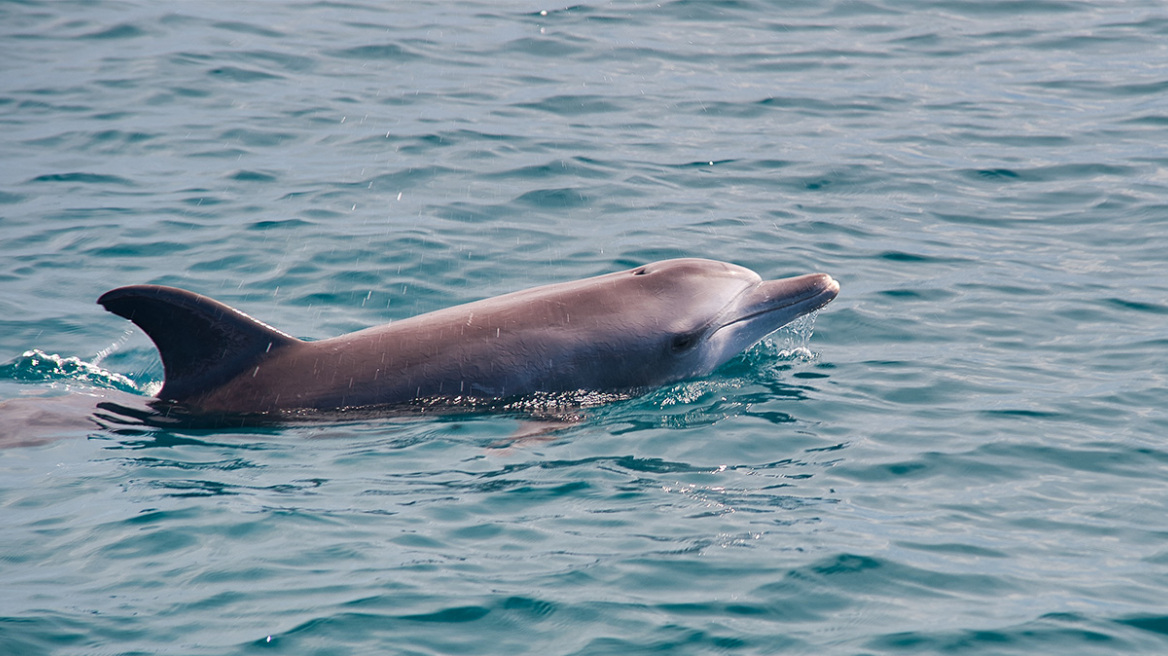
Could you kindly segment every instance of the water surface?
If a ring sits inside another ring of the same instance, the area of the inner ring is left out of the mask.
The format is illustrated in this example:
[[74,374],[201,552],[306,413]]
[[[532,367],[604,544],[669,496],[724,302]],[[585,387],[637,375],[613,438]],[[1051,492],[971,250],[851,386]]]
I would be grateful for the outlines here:
[[[162,3],[51,1],[0,4],[0,421],[15,445],[0,453],[0,651],[25,654],[165,653],[638,654],[1164,653],[1168,646],[1168,412],[1168,11],[1159,2],[889,2],[435,3]],[[93,304],[103,291],[130,283],[172,284],[211,295],[298,337],[321,338],[542,283],[564,281],[679,255],[731,260],[771,278],[823,270],[841,281],[843,293],[811,323],[779,333],[708,378],[592,409],[554,436],[515,441],[528,422],[512,413],[388,418],[220,430],[190,430],[121,424],[93,412],[94,394],[140,404],[163,376],[155,350],[133,326]]]

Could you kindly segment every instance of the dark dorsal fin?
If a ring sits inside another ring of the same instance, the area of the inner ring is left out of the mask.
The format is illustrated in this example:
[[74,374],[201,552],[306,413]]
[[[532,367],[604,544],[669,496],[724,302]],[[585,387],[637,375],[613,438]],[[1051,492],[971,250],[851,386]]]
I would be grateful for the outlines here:
[[139,285],[115,289],[101,296],[98,301],[105,309],[132,321],[147,334],[158,348],[165,369],[165,383],[158,396],[162,399],[180,401],[198,396],[228,381],[254,364],[271,351],[300,341],[224,304],[188,291],[164,286]]

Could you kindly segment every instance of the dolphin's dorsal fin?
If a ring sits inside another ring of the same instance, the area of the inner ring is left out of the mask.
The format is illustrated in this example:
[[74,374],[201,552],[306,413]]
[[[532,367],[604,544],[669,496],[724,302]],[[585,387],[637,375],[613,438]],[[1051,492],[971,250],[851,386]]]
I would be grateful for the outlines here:
[[115,289],[101,296],[98,301],[107,310],[130,320],[141,328],[156,345],[164,366],[165,383],[158,395],[161,399],[179,401],[198,396],[228,381],[263,358],[267,353],[300,341],[226,305],[186,290],[155,285],[138,285]]

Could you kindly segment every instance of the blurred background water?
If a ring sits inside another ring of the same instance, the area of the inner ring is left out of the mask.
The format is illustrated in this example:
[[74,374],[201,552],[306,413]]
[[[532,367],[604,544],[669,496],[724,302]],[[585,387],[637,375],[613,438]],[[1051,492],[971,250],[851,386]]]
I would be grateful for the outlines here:
[[[775,2],[196,2],[28,1],[0,3],[0,416],[11,446],[0,453],[0,652],[17,654],[244,653],[558,654],[1163,653],[1168,649],[1168,274],[1168,9],[1161,2],[989,2],[964,0]],[[122,426],[92,418],[93,394],[146,395],[163,376],[154,348],[134,327],[93,304],[102,291],[128,283],[168,283],[211,295],[299,337],[320,338],[541,283],[565,281],[677,255],[727,259],[771,278],[822,270],[841,280],[843,294],[814,321],[779,333],[708,378],[587,411],[581,423],[544,440],[511,442],[524,420],[494,414],[209,431]]]

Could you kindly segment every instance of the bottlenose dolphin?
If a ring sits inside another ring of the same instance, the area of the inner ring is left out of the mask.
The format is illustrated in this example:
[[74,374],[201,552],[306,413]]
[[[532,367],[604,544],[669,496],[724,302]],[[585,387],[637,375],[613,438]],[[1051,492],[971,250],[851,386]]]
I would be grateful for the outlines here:
[[99,304],[138,325],[158,346],[166,380],[157,397],[206,413],[258,414],[400,405],[418,402],[498,399],[543,393],[603,392],[630,393],[705,375],[791,320],[823,307],[838,295],[839,283],[824,273],[766,281],[742,266],[702,259],[674,259],[580,280],[547,285],[448,308],[321,341],[302,341],[216,301],[186,290],[146,284],[119,288],[100,296]]

